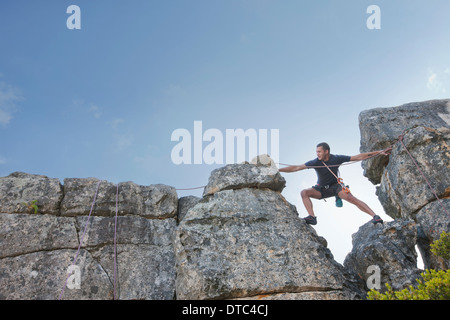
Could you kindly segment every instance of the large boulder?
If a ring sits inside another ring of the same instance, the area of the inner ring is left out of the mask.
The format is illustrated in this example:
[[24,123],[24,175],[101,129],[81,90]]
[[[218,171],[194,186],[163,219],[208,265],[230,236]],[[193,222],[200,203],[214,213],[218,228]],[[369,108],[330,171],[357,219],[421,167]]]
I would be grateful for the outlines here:
[[52,214],[59,215],[59,208],[61,200],[63,197],[63,191],[59,179],[53,178],[46,177],[48,176],[31,174],[20,172],[15,172],[6,177],[0,177],[0,213],[30,213],[34,211],[31,205],[37,205],[39,213]]
[[[119,207],[116,227],[115,216],[116,185],[106,181],[101,181],[92,216],[88,219],[93,199],[99,180],[94,178],[84,179],[65,179],[67,185],[61,186],[58,179],[52,179],[42,176],[17,173],[0,179],[0,190],[6,190],[1,194],[0,233],[0,299],[58,299],[61,293],[68,275],[68,268],[73,264],[81,239],[83,242],[75,266],[80,272],[80,288],[66,287],[62,299],[79,300],[113,299],[115,229],[117,242],[116,299],[173,299],[175,295],[175,258],[173,244],[176,225],[177,196],[174,188],[162,185],[140,186],[130,182],[119,183]],[[20,202],[37,200],[39,210],[37,214],[25,207],[20,206]]]
[[[450,99],[444,100],[435,100],[420,102],[409,103],[397,107],[383,108],[375,108],[361,112],[359,116],[359,124],[361,136],[361,141],[360,152],[366,152],[380,150],[388,147],[395,142],[404,130],[419,126],[436,129],[443,128],[450,128]],[[362,162],[362,166],[364,170],[364,174],[372,183],[376,184],[380,183],[383,171],[388,159],[384,157],[376,157]]]
[[[448,144],[450,141],[450,128],[446,128],[434,129],[421,126],[407,131],[404,136],[403,140],[403,144],[397,143],[394,147],[387,166],[383,172],[380,185],[377,189],[377,194],[387,214],[394,218],[402,217],[406,218],[410,218],[429,203],[436,200],[435,196],[422,176],[422,172],[431,184],[435,192],[439,198],[443,198],[450,197],[450,188],[447,177],[450,177],[450,147]],[[420,172],[403,145],[404,144],[420,168]]]
[[[450,188],[449,184],[450,168],[450,100],[446,99],[411,103],[391,108],[379,108],[361,112],[359,116],[361,135],[361,152],[372,151],[393,145],[392,154],[388,157],[376,157],[362,162],[365,174],[374,184],[378,184],[376,193],[386,213],[394,219],[412,219],[417,223],[418,245],[426,268],[448,268],[449,262],[438,258],[430,253],[430,244],[439,237],[440,233],[450,231],[449,214],[450,200]],[[427,180],[439,199],[439,201],[430,189]]]
[[233,164],[213,170],[210,177],[207,185],[204,190],[203,196],[210,195],[222,190],[237,189],[246,187],[261,188],[268,188],[272,190],[281,192],[284,188],[286,183],[285,179],[281,175],[275,166],[262,164],[257,165],[244,163],[245,164]]
[[368,278],[373,274],[369,267],[374,267],[380,271],[380,289],[386,289],[383,284],[388,283],[395,290],[401,290],[416,283],[415,279],[420,277],[421,270],[417,268],[417,255],[415,249],[415,245],[417,241],[416,225],[414,221],[410,220],[394,220],[396,221],[387,222],[382,225],[373,225],[369,222],[360,227],[357,233],[352,235],[352,242],[353,246],[352,250],[345,259],[344,266],[355,272],[367,282]]
[[443,209],[443,205],[449,213],[450,211],[450,198],[447,198],[440,201],[433,201],[420,209],[415,216],[418,224],[420,227],[418,231],[419,240],[418,243],[418,247],[424,260],[425,269],[433,268],[431,269],[441,269],[445,270],[450,268],[450,260],[446,260],[441,257],[436,256],[430,252],[430,246],[432,242],[440,238],[441,232],[450,232],[450,217]]
[[[178,227],[175,240],[177,277],[176,282],[177,299],[234,299],[238,298],[309,299],[350,299],[363,297],[356,279],[335,261],[323,238],[318,236],[314,229],[299,218],[295,207],[287,202],[280,192],[283,183],[254,183],[267,178],[267,174],[259,177],[264,166],[242,164],[226,166],[212,173],[212,185],[221,187],[204,189],[215,192],[205,192],[205,196],[195,205],[189,209]],[[271,173],[272,181],[278,175]]]
[[[137,215],[148,218],[175,218],[177,213],[177,204],[178,200],[175,188],[165,185],[159,184],[147,186],[138,185],[132,182],[119,183],[119,193],[118,200],[120,204],[119,209],[119,215]],[[89,213],[97,187],[98,185],[98,193],[95,208],[94,215],[103,216],[107,216],[115,213],[117,185],[107,181],[101,181],[95,178],[68,178],[64,180],[64,197],[61,204],[61,215],[66,216],[71,216],[84,215]]]

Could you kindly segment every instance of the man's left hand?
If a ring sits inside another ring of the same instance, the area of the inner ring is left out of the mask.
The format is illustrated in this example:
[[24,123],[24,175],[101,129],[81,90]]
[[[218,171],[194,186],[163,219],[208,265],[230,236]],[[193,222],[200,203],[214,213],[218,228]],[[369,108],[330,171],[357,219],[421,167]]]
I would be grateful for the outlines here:
[[387,156],[390,155],[391,151],[392,151],[392,147],[390,147],[385,149],[381,151],[380,150],[380,154]]

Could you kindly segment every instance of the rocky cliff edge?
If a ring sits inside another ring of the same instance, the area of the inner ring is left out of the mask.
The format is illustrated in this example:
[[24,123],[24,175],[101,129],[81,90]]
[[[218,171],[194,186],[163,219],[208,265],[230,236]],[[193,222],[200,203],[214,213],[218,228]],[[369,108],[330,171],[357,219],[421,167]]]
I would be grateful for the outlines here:
[[[115,226],[117,185],[94,178],[65,178],[63,182],[45,176],[16,172],[0,179],[0,299],[58,299],[82,238],[83,242],[75,265],[79,268],[80,287],[65,289],[62,299],[112,299],[116,279],[116,298],[123,299],[364,299],[373,266],[379,269],[382,284],[389,282],[394,289],[401,289],[413,283],[419,273],[415,245],[419,244],[426,267],[448,268],[449,262],[430,257],[429,244],[443,231],[449,231],[449,219],[418,174],[401,145],[395,144],[389,159],[376,158],[363,162],[364,173],[377,186],[377,194],[385,210],[395,220],[381,225],[364,224],[353,236],[353,248],[346,258],[343,266],[334,260],[325,239],[299,217],[295,207],[281,195],[286,182],[269,159],[252,163],[229,165],[213,171],[202,197],[178,197],[175,188],[164,185],[141,186],[131,182],[118,183],[118,218]],[[435,100],[392,108],[367,110],[360,114],[361,152],[383,149],[394,143],[400,134],[404,132],[404,142],[428,176],[447,210],[450,206],[448,186],[449,160],[450,100]],[[117,274],[114,278],[114,229],[117,240]]]

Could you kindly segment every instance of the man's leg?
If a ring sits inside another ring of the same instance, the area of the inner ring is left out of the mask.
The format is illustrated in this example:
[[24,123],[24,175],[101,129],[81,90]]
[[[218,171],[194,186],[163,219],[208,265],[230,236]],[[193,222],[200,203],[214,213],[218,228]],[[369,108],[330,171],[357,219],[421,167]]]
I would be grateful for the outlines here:
[[375,224],[379,223],[383,224],[383,220],[377,215],[373,212],[367,204],[353,196],[350,192],[348,193],[347,193],[343,191],[338,192],[338,196],[347,201],[355,205],[362,211],[372,216],[372,223]]
[[322,197],[321,193],[313,188],[309,188],[301,191],[301,195],[304,206],[310,216],[315,217],[313,209],[313,205],[311,199],[312,198],[316,199],[320,199]]
[[342,199],[347,201],[355,205],[362,211],[368,214],[373,217],[375,216],[375,214],[368,205],[351,194],[351,192],[347,193],[341,190],[338,194],[338,196]]

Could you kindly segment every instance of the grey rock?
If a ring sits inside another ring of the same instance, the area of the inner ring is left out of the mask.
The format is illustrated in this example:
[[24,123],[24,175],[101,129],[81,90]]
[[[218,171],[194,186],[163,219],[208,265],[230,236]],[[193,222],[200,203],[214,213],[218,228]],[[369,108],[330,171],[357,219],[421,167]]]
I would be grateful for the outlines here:
[[[58,217],[46,215],[10,214],[1,214],[0,245],[2,255],[0,259],[0,297],[7,299],[57,299],[64,286],[64,280],[61,280],[75,257],[78,241],[83,233],[87,217]],[[118,299],[173,299],[175,292],[175,261],[173,245],[173,238],[176,225],[175,219],[147,219],[137,216],[120,216],[117,222],[117,273]],[[114,217],[91,217],[87,225],[87,229],[76,265],[80,267],[82,277],[81,290],[65,288],[64,299],[112,299],[112,284],[114,272]],[[23,284],[30,290],[22,289]],[[97,289],[91,292],[91,287]]]
[[[89,219],[88,215],[99,180],[94,178],[86,179],[66,179],[64,188],[51,188],[53,181],[45,177],[25,174],[15,174],[2,181],[2,186],[14,191],[20,201],[29,198],[21,188],[29,189],[32,199],[44,199],[43,192],[48,199],[59,199],[50,211],[43,201],[43,214],[13,213],[0,213],[0,299],[57,299],[64,288],[68,267],[72,265],[79,245],[79,241],[83,240],[78,258],[74,264],[81,270],[81,289],[65,289],[62,298],[72,300],[113,299],[114,259],[114,237],[117,242],[117,263],[116,278],[118,299],[173,299],[175,295],[175,260],[173,243],[176,225],[177,197],[174,188],[162,185],[140,186],[130,182],[119,184],[119,208],[116,227],[115,225],[116,185],[106,181],[101,182],[93,213]],[[58,216],[60,208],[64,216]]]
[[78,237],[74,218],[60,217],[49,215],[10,214],[3,214],[0,214],[0,258],[10,257],[40,251],[47,251],[66,248],[78,248]]
[[[161,246],[145,244],[119,244],[117,247],[116,292],[116,297],[121,300],[170,300],[174,299],[175,293],[175,259],[173,245],[167,246]],[[114,279],[114,249],[112,245],[106,245],[93,250],[93,256],[101,263],[113,283]]]
[[[450,218],[447,213],[450,212],[450,198],[440,199],[441,202],[435,201],[430,202],[417,213],[416,218],[421,227],[420,229],[421,233],[421,241],[418,242],[418,246],[424,261],[425,269],[429,268],[436,269],[441,269],[445,270],[450,268],[450,261],[436,256],[430,252],[430,244],[434,241],[439,239],[442,232],[449,232],[450,228]],[[444,212],[443,206],[448,211]]]
[[232,299],[230,300],[348,300],[348,296],[345,295],[342,291],[338,290],[334,291],[333,290],[329,291],[312,291],[293,293],[281,293],[265,294],[248,297]]
[[[430,202],[436,200],[428,185],[401,143],[397,143],[393,149],[390,158],[389,163],[383,173],[380,186],[377,189],[377,194],[387,214],[394,218],[401,217],[408,218],[412,218],[415,213]],[[448,143],[450,143],[450,129],[445,128],[437,129],[433,129],[425,127],[418,127],[408,131],[405,135],[403,141],[405,145],[419,166],[428,181],[432,182],[432,186],[438,197],[443,197],[450,196],[450,188],[448,185],[448,180],[443,177],[450,177],[450,148]]]
[[416,279],[420,277],[421,270],[417,268],[417,255],[415,249],[415,245],[417,240],[416,225],[414,221],[410,220],[397,220],[389,222],[385,222],[384,225],[374,225],[370,222],[365,224],[359,228],[358,232],[352,235],[352,242],[353,246],[352,250],[345,259],[343,266],[356,273],[366,282],[372,274],[367,270],[371,266],[378,266],[381,274],[381,290],[385,289],[384,284],[389,283],[394,290],[400,290],[412,285],[416,284]]
[[94,200],[97,187],[98,185],[98,193],[95,201],[95,205],[93,215],[105,216],[114,215],[116,204],[116,186],[112,183],[94,178],[66,178],[64,181],[64,197],[61,204],[61,215],[66,216],[88,215]]
[[[117,217],[116,240],[118,244],[142,244],[160,246],[169,246],[173,245],[173,240],[176,224],[175,219],[148,219],[137,216],[121,216]],[[91,217],[88,222],[86,232],[83,243],[83,247],[94,247],[114,243],[115,217]],[[84,231],[87,217],[77,217],[77,221],[80,231],[80,235]]]
[[[118,216],[117,221],[117,232],[116,236],[117,246],[117,266],[116,275],[117,291],[116,298],[121,299],[162,300],[173,299],[175,292],[175,261],[173,243],[176,222],[174,218],[166,219],[148,219],[137,216]],[[115,217],[91,217],[87,226],[88,230],[85,236],[83,247],[89,249],[105,270],[112,280],[114,273],[114,231]],[[78,224],[84,228],[85,222],[85,217],[78,217]]]
[[[417,243],[426,268],[447,268],[449,263],[435,257],[430,251],[430,244],[438,238],[438,234],[443,231],[450,232],[448,209],[448,200],[450,196],[450,188],[447,183],[450,172],[450,99],[409,103],[399,107],[368,110],[360,113],[361,147],[361,152],[377,150],[393,145],[392,154],[388,157],[376,157],[362,163],[366,175],[372,183],[379,184],[376,193],[386,213],[395,219],[413,219],[417,224],[418,235]],[[402,134],[404,144],[409,151],[419,167],[420,171],[416,166],[399,139]],[[446,208],[446,212],[430,189],[427,180]],[[422,178],[421,170],[427,179]]]
[[[148,218],[171,218],[176,216],[178,200],[176,190],[172,187],[160,184],[147,186],[138,185],[132,182],[119,183],[119,202],[118,215],[137,215]],[[66,216],[70,216],[85,215],[89,214],[99,180],[95,178],[80,179],[76,178],[64,179],[64,198],[61,205],[61,215]],[[94,210],[92,215],[97,216],[111,216],[115,215],[116,205],[116,198],[117,188],[115,184],[106,181],[102,181],[99,186],[97,198]]]
[[226,166],[213,170],[203,193],[203,196],[210,195],[222,190],[245,188],[266,188],[280,192],[284,189],[286,182],[284,178],[280,174],[277,168],[273,166],[267,165],[243,164],[231,164]]
[[[295,207],[288,203],[280,194],[269,189],[243,188],[235,190],[222,190],[204,198],[189,210],[177,229],[175,242],[177,275],[176,284],[177,299],[231,299],[278,293],[301,294],[308,292],[315,292],[316,298],[335,297],[350,299],[358,295],[357,290],[349,289],[353,284],[347,280],[346,274],[342,266],[335,262],[331,253],[323,244],[314,230],[298,217]],[[340,294],[328,294],[332,292]]]
[[[174,218],[164,219],[148,219],[137,216],[118,216],[117,221],[117,232],[116,236],[117,250],[117,268],[116,272],[117,286],[116,298],[120,299],[149,300],[160,300],[173,299],[175,292],[175,261],[173,244],[176,222]],[[87,229],[82,248],[88,249],[96,260],[100,263],[113,282],[114,270],[114,233],[115,217],[91,217],[87,225]],[[78,225],[84,229],[87,217],[77,217]]]
[[[35,252],[14,257],[0,259],[0,299],[4,300],[55,300],[59,298],[66,282],[68,267],[72,265],[76,250],[63,249],[65,250],[43,251]],[[112,284],[108,276],[103,269],[95,260],[89,252],[85,250],[81,250],[76,264],[79,268],[80,272],[80,289],[72,289],[66,288],[62,297],[63,300],[96,300],[111,299]]]
[[38,213],[43,214],[51,214],[58,215],[60,203],[63,196],[62,187],[58,179],[52,178],[42,175],[37,175],[20,172],[13,172],[9,176],[0,178],[0,212],[7,213],[30,213],[34,212],[29,207],[33,201],[37,201]]
[[184,196],[186,197],[181,197],[178,201],[178,210],[177,219],[179,223],[184,217],[189,209],[196,205],[201,199],[201,198],[194,196]]
[[[359,124],[361,135],[361,143],[360,152],[366,152],[380,150],[388,147],[395,142],[404,130],[418,126],[422,126],[435,129],[444,128],[450,128],[450,99],[443,100],[435,100],[420,102],[409,103],[401,106],[388,108],[377,108],[364,111],[359,114]],[[376,157],[362,162],[362,166],[364,170],[364,174],[372,183],[376,184],[380,183],[383,170],[387,162],[386,157]]]

